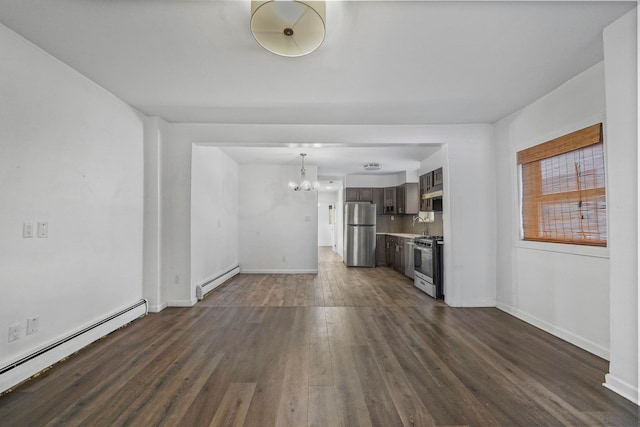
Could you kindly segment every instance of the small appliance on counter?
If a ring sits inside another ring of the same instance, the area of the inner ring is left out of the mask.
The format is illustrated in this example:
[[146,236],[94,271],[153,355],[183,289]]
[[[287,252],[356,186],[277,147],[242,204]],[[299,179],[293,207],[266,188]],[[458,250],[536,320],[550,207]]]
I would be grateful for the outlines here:
[[432,297],[438,299],[444,298],[443,285],[443,250],[444,240],[442,236],[426,236],[414,238],[414,285],[418,288]]
[[345,211],[344,220],[345,224],[344,237],[344,262],[346,266],[365,267],[375,267],[376,243],[376,205],[371,203],[351,202],[345,203]]

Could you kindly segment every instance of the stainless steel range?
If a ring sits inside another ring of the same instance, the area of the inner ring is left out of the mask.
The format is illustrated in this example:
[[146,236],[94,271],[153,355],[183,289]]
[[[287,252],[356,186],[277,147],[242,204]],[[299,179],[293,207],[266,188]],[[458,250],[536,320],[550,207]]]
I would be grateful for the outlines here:
[[426,236],[414,238],[414,285],[426,293],[434,298],[439,299],[444,297],[443,286],[443,250],[444,240],[442,236]]

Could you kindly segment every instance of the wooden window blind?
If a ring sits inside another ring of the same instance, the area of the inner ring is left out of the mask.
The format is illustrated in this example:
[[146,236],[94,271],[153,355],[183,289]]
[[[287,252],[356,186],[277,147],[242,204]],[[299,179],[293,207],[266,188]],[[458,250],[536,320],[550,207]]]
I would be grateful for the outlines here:
[[602,124],[600,123],[516,153],[519,166],[522,186],[522,223],[524,240],[529,240],[598,246],[606,246],[607,238],[604,151],[602,136]]

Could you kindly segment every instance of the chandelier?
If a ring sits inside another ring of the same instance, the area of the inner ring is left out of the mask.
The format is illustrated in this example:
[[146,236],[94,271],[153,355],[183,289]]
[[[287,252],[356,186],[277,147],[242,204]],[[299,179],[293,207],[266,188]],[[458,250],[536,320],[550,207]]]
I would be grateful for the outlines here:
[[288,184],[289,188],[295,191],[299,191],[303,190],[306,191],[317,190],[320,186],[319,182],[315,181],[312,183],[306,179],[306,171],[304,165],[304,159],[307,153],[300,153],[302,163],[301,170],[301,176],[299,184],[291,180]]
[[259,44],[270,52],[287,57],[299,57],[312,52],[321,45],[325,37],[325,12],[326,8],[325,1],[311,1],[293,0],[289,1],[253,0],[251,4],[251,30],[254,37]]

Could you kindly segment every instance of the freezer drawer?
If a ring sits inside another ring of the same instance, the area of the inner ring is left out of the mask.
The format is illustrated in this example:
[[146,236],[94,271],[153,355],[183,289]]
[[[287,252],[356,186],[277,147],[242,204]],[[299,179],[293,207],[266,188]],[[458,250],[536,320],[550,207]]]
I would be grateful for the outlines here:
[[376,239],[375,226],[355,226],[347,225],[345,231],[345,246],[344,261],[347,266],[375,267],[375,259]]

